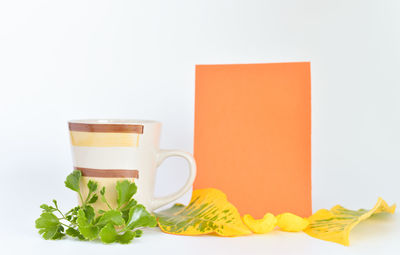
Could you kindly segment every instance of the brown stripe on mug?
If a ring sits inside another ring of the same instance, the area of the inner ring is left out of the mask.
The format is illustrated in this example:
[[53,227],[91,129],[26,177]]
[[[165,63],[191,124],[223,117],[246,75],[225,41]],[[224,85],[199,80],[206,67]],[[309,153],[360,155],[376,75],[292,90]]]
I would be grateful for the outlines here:
[[69,130],[71,131],[88,132],[93,132],[114,133],[132,133],[143,134],[143,132],[144,126],[139,124],[92,124],[78,123],[74,123],[70,122],[69,125]]
[[75,167],[75,170],[77,170],[81,171],[82,175],[83,176],[92,177],[113,178],[139,178],[139,174],[138,170],[134,170],[116,169],[97,169],[87,168]]

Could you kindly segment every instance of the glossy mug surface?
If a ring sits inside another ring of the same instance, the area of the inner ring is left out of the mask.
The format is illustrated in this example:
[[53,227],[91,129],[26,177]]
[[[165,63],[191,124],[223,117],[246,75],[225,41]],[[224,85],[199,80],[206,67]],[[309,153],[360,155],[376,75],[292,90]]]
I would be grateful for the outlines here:
[[[159,150],[159,144],[161,127],[161,123],[156,121],[136,120],[114,120],[110,119],[106,120],[95,119],[93,120],[77,120],[69,121],[69,126],[72,149],[74,168],[82,172],[81,190],[83,197],[86,197],[88,190],[86,184],[91,179],[97,181],[100,189],[104,186],[106,187],[106,197],[111,207],[116,207],[116,200],[117,194],[115,190],[116,181],[127,179],[135,182],[138,188],[137,193],[133,196],[138,202],[146,206],[148,210],[152,211],[177,199],[190,189],[196,176],[196,165],[195,161],[190,153],[178,150]],[[169,156],[177,156],[182,157],[187,160],[190,172],[189,177],[185,185],[175,193],[167,196],[158,198],[154,197],[155,180],[157,167]],[[96,211],[100,209],[107,210],[107,206],[99,199],[94,205]]]

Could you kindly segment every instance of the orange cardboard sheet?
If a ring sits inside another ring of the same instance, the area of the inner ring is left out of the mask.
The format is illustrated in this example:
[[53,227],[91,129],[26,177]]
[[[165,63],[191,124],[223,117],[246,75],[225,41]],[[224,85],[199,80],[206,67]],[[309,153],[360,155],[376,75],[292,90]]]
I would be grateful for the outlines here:
[[305,217],[311,215],[312,210],[311,203],[311,96],[310,63],[306,62],[289,63],[216,65],[196,65],[195,116],[195,130],[194,153],[198,168],[198,174],[194,185],[194,189],[205,188],[218,188],[227,194],[228,200],[236,206],[241,214],[249,213],[256,217],[262,217],[267,211],[276,214],[288,211]]

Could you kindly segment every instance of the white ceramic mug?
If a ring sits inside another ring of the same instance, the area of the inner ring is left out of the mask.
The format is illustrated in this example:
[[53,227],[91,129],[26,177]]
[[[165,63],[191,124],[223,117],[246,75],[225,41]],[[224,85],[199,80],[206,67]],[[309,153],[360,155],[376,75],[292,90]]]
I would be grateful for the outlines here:
[[[161,127],[161,123],[156,121],[134,120],[107,120],[94,119],[92,120],[77,120],[69,121],[69,126],[72,148],[74,168],[82,172],[81,193],[85,197],[88,191],[86,185],[89,179],[96,180],[99,184],[99,188],[106,186],[106,197],[111,206],[115,208],[117,194],[115,190],[115,185],[118,180],[128,179],[135,182],[138,188],[137,193],[133,196],[138,202],[146,206],[148,210],[152,211],[179,198],[191,188],[196,175],[196,164],[194,159],[190,153],[177,150],[159,150],[159,144]],[[157,168],[167,157],[176,156],[182,157],[187,160],[190,172],[189,177],[185,185],[178,191],[170,195],[158,198],[154,196],[154,191],[156,172]],[[105,204],[98,200],[94,205],[94,209],[107,209]]]

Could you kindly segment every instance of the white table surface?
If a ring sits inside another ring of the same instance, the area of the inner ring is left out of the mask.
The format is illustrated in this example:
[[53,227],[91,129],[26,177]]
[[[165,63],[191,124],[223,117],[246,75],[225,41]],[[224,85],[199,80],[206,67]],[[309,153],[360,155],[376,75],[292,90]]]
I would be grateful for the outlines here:
[[[44,173],[26,172],[15,172],[4,172],[0,182],[0,193],[2,203],[0,207],[0,254],[38,254],[45,255],[50,254],[117,254],[308,254],[372,254],[376,255],[391,254],[400,254],[400,215],[397,211],[394,215],[388,214],[376,215],[356,226],[350,234],[350,246],[346,247],[338,244],[313,238],[304,233],[291,233],[276,231],[263,235],[256,235],[230,238],[209,235],[205,236],[181,236],[166,234],[162,232],[157,228],[145,230],[143,236],[127,245],[116,244],[106,245],[99,242],[83,242],[68,238],[64,240],[48,241],[41,238],[34,226],[34,221],[41,214],[40,204],[50,202],[54,198],[58,200],[59,207],[64,211],[75,206],[77,200],[75,193],[64,187],[63,183],[65,176],[57,170],[44,179]],[[380,190],[383,197],[390,204],[399,203],[397,178],[386,179],[390,185],[384,184],[370,189],[373,193],[368,193],[366,189],[361,193],[349,193],[347,199],[338,192],[350,192],[343,187],[344,191],[324,188],[314,185],[313,194],[313,211],[322,208],[329,208],[338,203],[350,209],[372,208],[376,200],[373,194]],[[179,201],[185,203],[190,199],[190,192]],[[364,182],[373,182],[373,177],[364,178]],[[314,177],[314,184],[319,183],[318,179]],[[340,181],[332,176],[332,181]]]
[[278,231],[274,231],[269,234],[230,238],[209,235],[205,236],[181,236],[165,234],[157,228],[145,230],[143,236],[127,245],[116,244],[104,245],[99,242],[86,242],[78,241],[68,238],[64,240],[50,241],[43,240],[39,235],[34,227],[34,221],[40,212],[37,208],[32,210],[36,213],[25,214],[26,210],[22,211],[2,211],[2,225],[0,229],[0,248],[1,254],[109,254],[309,254],[400,254],[400,216],[396,214],[375,216],[361,223],[352,230],[350,237],[350,246],[346,247],[335,243],[319,240],[302,233],[289,233]]
[[[76,205],[77,198],[75,193],[64,187],[65,173],[61,171],[34,171],[27,169],[23,171],[14,171],[4,172],[0,181],[0,221],[0,254],[38,254],[42,255],[69,254],[198,254],[313,254],[321,255],[332,254],[372,254],[376,255],[393,254],[400,254],[400,215],[398,211],[393,215],[383,214],[374,216],[356,226],[350,234],[350,246],[346,247],[338,244],[313,238],[304,233],[291,233],[276,231],[263,235],[256,235],[232,238],[213,236],[179,236],[162,233],[158,228],[145,230],[143,236],[127,245],[116,244],[106,245],[99,242],[83,242],[70,239],[51,241],[43,240],[35,228],[34,223],[41,213],[39,206],[43,203],[50,203],[53,198],[57,199],[61,210],[66,211]],[[393,171],[392,178],[386,178],[381,182],[377,182],[368,189],[361,189],[363,183],[374,183],[377,176],[370,174],[363,177],[362,182],[345,183],[340,175],[329,175],[330,180],[334,183],[342,183],[340,187],[334,189],[321,185],[322,179],[314,170],[313,179],[313,212],[322,208],[330,208],[336,204],[340,204],[349,209],[371,209],[376,202],[376,194],[380,194],[390,205],[394,203],[400,204],[397,173]],[[178,202],[187,203],[190,199],[190,191]],[[174,183],[171,188],[179,185]],[[255,197],[253,203],[258,203]]]
[[351,234],[351,245],[347,247],[341,245],[312,238],[303,233],[288,233],[276,231],[270,234],[231,238],[225,238],[214,236],[176,236],[163,233],[158,229],[146,230],[141,238],[127,245],[114,244],[110,245],[104,245],[99,242],[83,242],[70,239],[58,241],[48,241],[41,239],[34,229],[22,234],[13,233],[11,234],[1,231],[1,250],[9,252],[1,254],[9,254],[13,252],[20,254],[114,254],[237,254],[400,254],[400,217],[395,216],[390,219],[380,220],[371,220],[356,227]]

